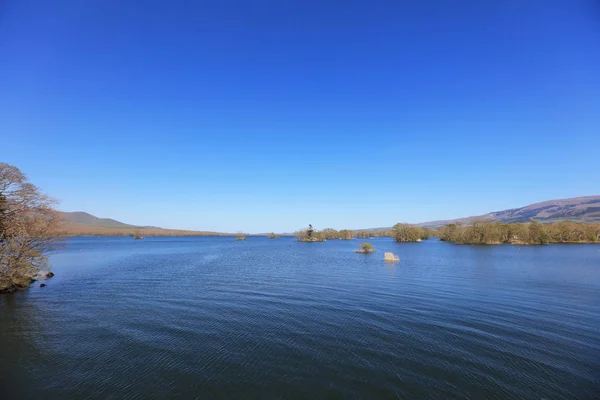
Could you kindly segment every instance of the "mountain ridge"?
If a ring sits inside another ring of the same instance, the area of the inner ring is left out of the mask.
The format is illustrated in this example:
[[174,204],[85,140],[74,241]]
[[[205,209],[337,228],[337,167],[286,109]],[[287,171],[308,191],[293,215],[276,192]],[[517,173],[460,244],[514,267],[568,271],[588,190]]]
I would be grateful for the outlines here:
[[567,220],[577,222],[600,222],[600,195],[593,195],[570,198],[550,200],[534,203],[521,207],[492,212],[481,215],[445,220],[431,221],[420,223],[418,225],[431,228],[446,225],[450,223],[468,223],[478,219],[486,219],[506,223],[519,223],[528,222],[534,220],[541,222],[554,222]]
[[[550,200],[534,203],[521,207],[507,209],[499,211],[494,211],[481,215],[457,218],[453,219],[429,221],[415,224],[416,225],[428,228],[436,228],[453,223],[469,224],[476,220],[489,220],[504,223],[520,223],[529,222],[533,220],[544,223],[563,221],[567,221],[591,223],[600,223],[600,195],[592,195],[569,198]],[[380,227],[368,229],[358,229],[358,231],[373,231],[390,230],[392,227]]]
[[141,226],[128,224],[109,218],[100,218],[86,212],[80,211],[69,212],[59,211],[64,223],[64,230],[66,235],[99,236],[119,236],[130,235],[137,231],[146,236],[198,236],[221,235],[228,235],[220,232],[167,229],[154,226]]
[[137,226],[128,224],[109,218],[100,218],[86,212],[80,211],[76,211],[72,212],[60,212],[62,218],[70,223],[80,225],[99,226],[109,228],[140,228]]
[[[535,220],[541,222],[555,222],[565,220],[579,222],[600,223],[600,195],[594,195],[570,198],[550,200],[534,203],[525,206],[498,211],[494,211],[486,214],[461,218],[423,222],[415,225],[430,228],[435,228],[452,223],[459,223],[468,224],[474,221],[483,219],[505,223],[520,223]],[[66,223],[67,231],[71,233],[87,232],[91,234],[108,232],[117,233],[129,232],[133,230],[142,230],[151,231],[155,234],[177,234],[175,233],[206,235],[227,235],[227,233],[199,231],[174,230],[151,226],[140,226],[128,224],[109,218],[100,218],[83,211],[60,212]],[[391,229],[391,227],[382,227],[367,229],[355,229],[359,231],[378,231]]]

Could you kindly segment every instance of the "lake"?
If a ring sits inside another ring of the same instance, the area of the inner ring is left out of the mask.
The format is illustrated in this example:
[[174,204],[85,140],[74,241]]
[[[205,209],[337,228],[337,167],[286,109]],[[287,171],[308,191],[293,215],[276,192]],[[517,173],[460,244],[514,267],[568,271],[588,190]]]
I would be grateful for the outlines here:
[[[9,399],[287,398],[292,399],[356,398],[444,399],[449,398],[494,399],[600,399],[600,245],[500,246],[462,246],[433,240],[399,245],[387,237],[370,240],[378,252],[371,254],[353,253],[362,240],[300,243],[286,237],[276,241],[256,236],[242,242],[222,237],[155,237],[136,241],[129,237],[73,238],[51,258],[55,275],[43,289],[37,284],[25,291],[0,297],[0,398]],[[384,263],[383,251],[392,251],[400,256],[400,263]]]

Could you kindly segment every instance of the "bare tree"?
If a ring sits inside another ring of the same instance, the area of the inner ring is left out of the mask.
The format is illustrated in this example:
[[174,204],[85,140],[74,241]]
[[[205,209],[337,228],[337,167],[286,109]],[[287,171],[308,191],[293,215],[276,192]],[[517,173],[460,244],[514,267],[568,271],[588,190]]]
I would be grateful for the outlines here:
[[41,270],[49,268],[47,252],[57,242],[60,237],[62,222],[60,217],[53,207],[57,203],[54,199],[41,193],[37,187],[29,182],[27,176],[14,166],[0,162],[0,292],[11,291],[29,286],[35,274]]

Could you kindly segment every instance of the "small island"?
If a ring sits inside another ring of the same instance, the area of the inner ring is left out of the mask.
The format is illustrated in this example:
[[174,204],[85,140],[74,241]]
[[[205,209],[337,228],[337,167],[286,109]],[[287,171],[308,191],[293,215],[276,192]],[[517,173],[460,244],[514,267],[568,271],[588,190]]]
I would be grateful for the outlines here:
[[237,235],[236,233],[235,240],[238,241],[245,241],[246,239],[246,235],[242,233],[238,233]]
[[300,230],[295,233],[296,239],[301,242],[322,242],[326,241],[325,236],[320,232],[315,230],[310,223],[307,228]]
[[267,235],[267,238],[272,239],[280,239],[281,236],[278,234],[272,232]]
[[372,244],[367,242],[363,242],[357,250],[354,251],[357,253],[363,253],[368,254],[373,253],[376,251],[372,245]]

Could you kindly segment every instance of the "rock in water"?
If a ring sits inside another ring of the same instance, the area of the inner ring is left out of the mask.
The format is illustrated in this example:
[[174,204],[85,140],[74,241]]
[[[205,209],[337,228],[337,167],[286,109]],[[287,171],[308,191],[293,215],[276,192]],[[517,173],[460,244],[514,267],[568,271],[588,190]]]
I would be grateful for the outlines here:
[[43,283],[39,285],[41,286],[40,287],[42,288],[46,286],[47,285]]
[[399,256],[396,255],[391,252],[385,252],[384,255],[384,260],[387,261],[391,262],[395,262],[399,261]]
[[47,272],[45,276],[46,278],[50,278],[55,276],[56,275],[52,272]]

